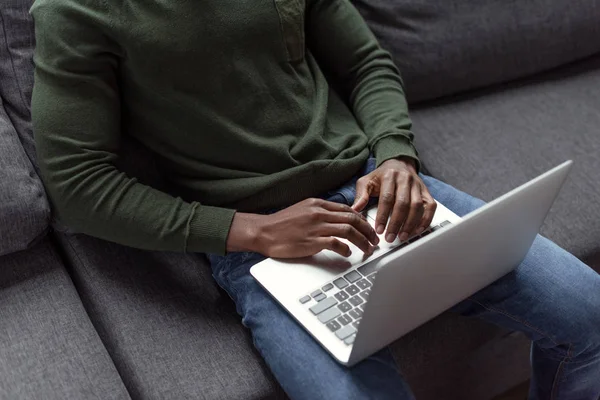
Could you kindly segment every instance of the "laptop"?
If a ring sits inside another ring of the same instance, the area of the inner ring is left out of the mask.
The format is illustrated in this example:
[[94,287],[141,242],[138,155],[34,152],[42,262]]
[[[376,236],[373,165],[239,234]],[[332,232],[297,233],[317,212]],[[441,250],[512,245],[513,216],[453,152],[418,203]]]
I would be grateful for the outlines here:
[[[456,215],[439,203],[431,226],[424,232],[403,242],[386,243],[381,234],[379,248],[367,259],[359,249],[347,241],[353,251],[351,257],[346,258],[330,251],[323,251],[313,256],[299,259],[267,259],[251,267],[251,274],[278,303],[288,312],[342,365],[352,366],[473,294],[516,268],[525,257],[572,166],[572,161],[568,161],[462,218]],[[374,226],[376,208],[367,210],[367,219]]]

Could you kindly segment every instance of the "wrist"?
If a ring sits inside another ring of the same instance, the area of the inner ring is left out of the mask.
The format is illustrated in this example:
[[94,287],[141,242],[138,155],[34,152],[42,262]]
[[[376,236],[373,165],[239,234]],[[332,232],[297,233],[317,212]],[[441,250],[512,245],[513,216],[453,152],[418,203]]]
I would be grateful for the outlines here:
[[387,160],[381,164],[381,166],[388,165],[401,164],[405,165],[411,169],[415,172],[416,172],[417,168],[417,164],[415,160],[411,157],[407,156],[401,156],[399,157]]
[[265,216],[257,214],[245,213],[241,213],[237,212],[234,216],[229,232],[226,245],[227,252],[261,252],[260,245],[260,237],[261,227],[263,224]]

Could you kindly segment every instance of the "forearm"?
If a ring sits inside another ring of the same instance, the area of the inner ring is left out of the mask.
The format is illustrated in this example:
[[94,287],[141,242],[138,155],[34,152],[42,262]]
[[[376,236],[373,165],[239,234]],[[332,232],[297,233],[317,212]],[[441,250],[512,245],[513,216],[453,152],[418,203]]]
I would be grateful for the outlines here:
[[388,159],[404,156],[411,158],[418,164],[418,156],[413,144],[412,123],[409,117],[408,108],[401,77],[388,52],[383,50],[356,9],[346,0],[309,0],[308,16],[309,44],[320,64],[336,81],[336,86],[342,91],[369,140],[369,147],[376,157],[378,166]]
[[42,134],[36,137],[43,178],[55,211],[61,221],[75,231],[136,248],[161,251],[179,251],[224,253],[228,231],[235,211],[203,206],[197,203],[189,203],[137,182],[135,178],[128,177],[107,162],[100,161],[84,153],[67,153],[55,147],[52,138]]

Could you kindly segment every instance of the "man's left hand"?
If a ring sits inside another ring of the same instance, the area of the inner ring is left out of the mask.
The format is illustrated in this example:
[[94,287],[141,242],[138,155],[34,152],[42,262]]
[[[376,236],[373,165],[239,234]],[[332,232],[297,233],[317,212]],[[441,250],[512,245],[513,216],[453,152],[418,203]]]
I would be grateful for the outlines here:
[[358,211],[362,211],[371,197],[379,197],[375,228],[378,235],[387,230],[385,238],[387,242],[393,242],[398,235],[401,242],[414,235],[421,233],[431,224],[437,205],[427,188],[417,173],[414,160],[407,157],[396,159],[391,159],[384,162],[374,171],[358,180],[356,188],[356,198],[352,208]]

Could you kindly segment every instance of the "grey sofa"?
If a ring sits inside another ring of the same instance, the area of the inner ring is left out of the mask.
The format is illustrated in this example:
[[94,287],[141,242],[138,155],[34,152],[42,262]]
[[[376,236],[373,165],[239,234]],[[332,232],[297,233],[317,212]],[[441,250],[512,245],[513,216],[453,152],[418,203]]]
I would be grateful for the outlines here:
[[[0,5],[0,399],[189,399],[277,399],[286,397],[256,352],[228,297],[213,283],[203,255],[139,251],[71,232],[54,221],[36,167],[29,108],[33,76],[33,24],[27,12],[32,0],[1,0]],[[543,228],[543,233],[600,271],[600,64],[600,0],[533,0],[525,2],[454,0],[357,0],[353,1],[402,70],[412,106],[418,149],[429,173],[487,201],[568,158],[576,160],[573,172]],[[393,344],[394,354],[419,399],[488,399],[528,379],[528,340],[519,334],[510,334],[480,321],[444,314]],[[150,153],[129,139],[122,148],[121,168],[159,188],[165,183]]]

